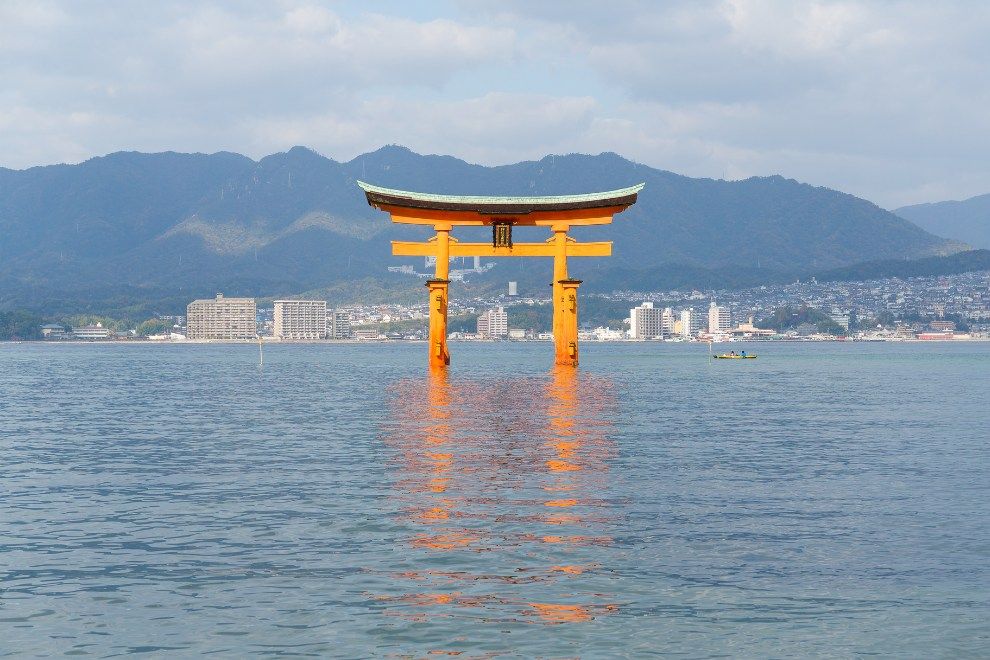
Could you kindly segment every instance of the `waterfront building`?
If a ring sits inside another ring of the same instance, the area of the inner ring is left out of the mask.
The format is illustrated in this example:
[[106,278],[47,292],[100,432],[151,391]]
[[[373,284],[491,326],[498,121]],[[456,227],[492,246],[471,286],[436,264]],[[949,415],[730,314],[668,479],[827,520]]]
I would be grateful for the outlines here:
[[57,324],[47,324],[40,327],[40,328],[43,339],[50,340],[57,340],[66,339],[68,335],[64,326]]
[[917,339],[922,340],[951,340],[955,338],[953,331],[933,331],[931,332],[922,332],[917,334]]
[[674,327],[675,319],[673,311],[671,307],[666,307],[661,311],[660,327],[662,336],[668,337],[674,333]]
[[625,333],[621,330],[612,329],[607,327],[596,327],[591,331],[593,338],[597,341],[622,341],[625,337]]
[[105,340],[110,338],[111,334],[109,329],[104,327],[101,322],[96,324],[72,328],[72,334],[75,339],[86,340]]
[[353,338],[360,340],[376,340],[384,337],[381,333],[379,326],[375,325],[374,326],[362,327],[353,330],[352,333]]
[[214,299],[195,300],[187,306],[187,337],[191,340],[233,340],[252,339],[257,336],[256,305],[254,298],[226,298],[219,292]]
[[660,338],[662,332],[662,313],[660,309],[654,308],[653,302],[643,302],[641,305],[630,310],[630,338],[639,340]]
[[505,337],[508,335],[508,322],[507,313],[503,307],[497,307],[497,308],[489,310],[479,316],[477,322],[477,333],[484,338],[493,339]]
[[709,306],[708,319],[708,332],[711,334],[724,333],[730,331],[732,326],[731,321],[731,314],[729,308],[725,306],[718,306],[713,300]]
[[343,310],[338,309],[327,311],[327,336],[332,339],[352,339],[351,316],[349,312]]
[[777,333],[773,330],[757,328],[754,322],[754,317],[750,316],[747,323],[740,323],[738,327],[732,330],[732,334],[740,338],[755,339],[768,339],[772,337]]
[[830,315],[831,320],[843,328],[844,331],[848,332],[851,321],[851,317],[849,313],[836,310],[834,310]]
[[322,300],[275,300],[274,305],[273,335],[278,340],[313,340],[322,339],[327,336],[327,302]]
[[902,321],[895,322],[894,336],[906,339],[913,339],[916,335],[915,329]]
[[685,337],[694,337],[706,326],[702,315],[692,308],[681,310],[680,317],[680,334]]

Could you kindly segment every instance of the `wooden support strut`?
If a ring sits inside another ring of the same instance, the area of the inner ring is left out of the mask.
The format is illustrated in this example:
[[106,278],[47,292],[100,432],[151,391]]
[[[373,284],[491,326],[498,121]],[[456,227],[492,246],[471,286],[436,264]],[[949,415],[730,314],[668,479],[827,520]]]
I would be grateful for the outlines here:
[[[491,258],[508,257],[556,257],[557,247],[552,238],[550,243],[515,243],[510,247],[494,247],[489,243],[466,243],[458,242],[451,238],[449,242],[448,257],[487,257]],[[566,257],[605,257],[612,255],[612,242],[575,242],[568,237],[565,246]],[[397,256],[411,256],[416,257],[437,256],[437,248],[436,241],[432,240],[427,242],[392,241],[392,255]]]

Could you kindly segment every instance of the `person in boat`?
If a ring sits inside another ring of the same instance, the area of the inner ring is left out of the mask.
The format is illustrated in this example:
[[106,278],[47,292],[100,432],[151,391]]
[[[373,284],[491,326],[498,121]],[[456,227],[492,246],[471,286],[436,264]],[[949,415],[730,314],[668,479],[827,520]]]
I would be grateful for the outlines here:
[[741,357],[745,358],[747,355],[745,350],[741,351]]
[[733,350],[728,354],[731,356],[735,356],[736,354],[734,350]]

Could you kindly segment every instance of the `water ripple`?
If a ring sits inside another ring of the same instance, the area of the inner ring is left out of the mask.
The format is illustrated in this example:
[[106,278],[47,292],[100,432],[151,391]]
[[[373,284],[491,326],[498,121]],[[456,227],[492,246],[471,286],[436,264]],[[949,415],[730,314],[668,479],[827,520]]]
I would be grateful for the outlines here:
[[267,349],[264,369],[251,346],[24,345],[0,345],[0,441],[4,506],[0,517],[0,652],[13,655],[94,655],[427,656],[806,656],[811,655],[982,656],[990,645],[990,478],[990,345],[767,345],[753,364],[709,364],[697,346],[587,345],[580,371],[550,369],[547,344],[456,345],[454,369],[446,376],[425,373],[421,345],[279,345]]

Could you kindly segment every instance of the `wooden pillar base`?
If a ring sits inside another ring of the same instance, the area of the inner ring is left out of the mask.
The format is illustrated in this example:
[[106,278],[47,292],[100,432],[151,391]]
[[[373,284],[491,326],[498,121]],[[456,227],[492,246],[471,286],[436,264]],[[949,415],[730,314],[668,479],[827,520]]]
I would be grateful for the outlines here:
[[448,293],[449,279],[433,279],[426,282],[429,292],[429,364],[431,368],[438,367],[446,367],[450,361],[447,345],[447,325]]
[[578,306],[577,297],[580,280],[563,279],[557,281],[554,289],[555,293],[554,316],[554,333],[556,351],[555,364],[560,365],[577,366],[579,361],[578,338]]

